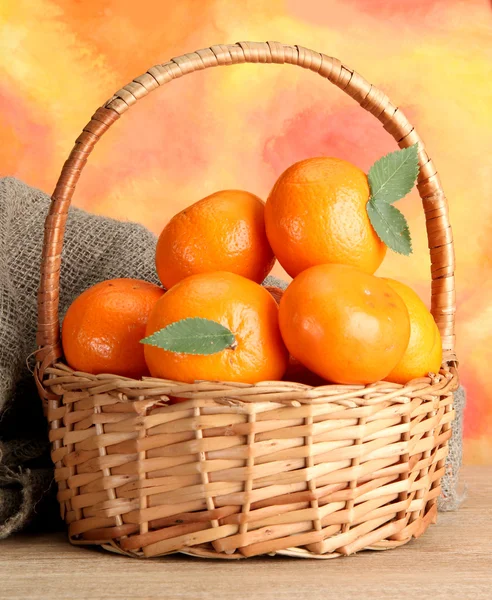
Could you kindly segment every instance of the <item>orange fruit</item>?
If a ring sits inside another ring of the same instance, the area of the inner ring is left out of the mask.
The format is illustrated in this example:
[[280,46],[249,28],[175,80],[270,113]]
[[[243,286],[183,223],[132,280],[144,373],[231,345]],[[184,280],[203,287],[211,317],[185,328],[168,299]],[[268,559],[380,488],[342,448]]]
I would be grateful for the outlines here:
[[327,264],[309,268],[296,277],[284,293],[279,306],[279,320],[282,336],[290,353],[310,370],[329,381],[345,384],[365,384],[384,379],[397,364],[403,355],[408,344],[410,333],[410,322],[408,312],[402,299],[385,281],[347,265]]
[[266,236],[264,220],[264,202],[254,194],[238,190],[225,190],[213,194],[197,202],[174,216],[164,229],[159,238],[156,251],[156,269],[162,284],[168,289],[186,277],[194,274],[221,271],[232,272],[257,282],[261,283],[271,270],[276,261]]
[[62,345],[67,362],[73,369],[94,374],[107,373],[133,378],[138,378],[149,374],[145,361],[143,347],[139,342],[144,336],[148,316],[155,303],[164,295],[164,290],[156,285],[140,280],[124,278],[103,281],[86,290],[72,302],[64,318],[62,329]]
[[215,321],[228,328],[235,336],[236,346],[210,355],[197,355],[170,352],[154,346],[145,345],[145,357],[152,376],[186,382],[201,380],[242,381],[247,383],[280,379],[286,370],[288,355],[280,334],[278,323],[278,306],[270,293],[258,284],[236,274],[225,272],[216,272],[190,276],[174,286],[156,303],[149,317],[146,330],[147,337],[172,323],[186,318],[199,317]]
[[440,333],[433,317],[417,293],[403,283],[390,279],[385,280],[402,299],[406,306],[409,314],[411,331],[409,343],[403,356],[387,377],[386,380],[398,383],[405,384],[413,379],[426,376],[430,373],[439,373],[442,361],[442,346]]
[[317,386],[326,385],[327,382],[304,366],[304,365],[291,355],[289,355],[289,360],[287,368],[283,378],[283,381],[300,383],[314,387]]
[[282,267],[293,277],[309,267],[320,264],[333,263],[352,265],[370,274],[374,273],[384,259],[387,247],[378,237],[370,222],[366,209],[370,193],[367,177],[364,172],[347,161],[335,158],[321,157],[303,160],[289,167],[277,180],[266,202],[265,213],[266,232],[271,246]]

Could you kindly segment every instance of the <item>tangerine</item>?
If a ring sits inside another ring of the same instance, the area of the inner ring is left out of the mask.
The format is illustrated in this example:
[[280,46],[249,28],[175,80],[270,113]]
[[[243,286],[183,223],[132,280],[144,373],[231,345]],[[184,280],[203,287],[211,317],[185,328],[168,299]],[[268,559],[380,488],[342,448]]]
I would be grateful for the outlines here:
[[408,312],[403,301],[386,281],[347,265],[328,264],[311,267],[298,275],[283,294],[279,309],[279,320],[282,336],[290,353],[306,367],[324,379],[340,384],[365,384],[384,379],[397,364],[405,352],[410,336],[410,322]]
[[282,380],[289,382],[301,383],[309,386],[316,387],[328,384],[325,380],[315,373],[306,368],[303,364],[291,355],[290,354],[287,369]]
[[401,282],[391,279],[385,280],[402,299],[406,306],[409,314],[411,331],[408,345],[403,356],[386,378],[386,380],[398,383],[405,384],[413,379],[426,376],[430,373],[439,373],[442,361],[442,346],[440,332],[432,315],[416,292]]
[[145,362],[143,346],[139,343],[144,336],[148,316],[155,303],[163,296],[164,290],[158,286],[145,281],[127,278],[102,281],[87,289],[75,299],[66,312],[62,328],[62,345],[67,362],[73,369],[93,374],[108,373],[133,378],[139,378],[150,373]]
[[197,202],[174,216],[161,233],[156,250],[156,269],[162,284],[168,289],[186,277],[194,274],[221,271],[228,271],[261,283],[274,266],[275,258],[266,236],[264,218],[264,204],[262,200],[249,192],[237,190],[226,190],[217,192]]
[[280,334],[278,322],[278,306],[268,291],[256,283],[237,274],[226,272],[198,274],[185,278],[169,290],[154,306],[148,320],[146,332],[149,336],[170,324],[186,318],[199,317],[215,321],[228,328],[235,335],[235,345],[214,354],[200,355],[170,352],[155,346],[145,344],[145,357],[152,376],[184,382],[199,380],[240,381],[247,383],[280,379],[287,368],[288,354]]
[[379,238],[371,224],[366,209],[370,193],[367,177],[364,172],[349,162],[338,158],[320,157],[303,160],[290,166],[277,180],[266,202],[265,209],[265,220],[267,236],[273,250],[282,267],[293,277],[309,267],[320,264],[335,263],[351,265],[371,274],[375,272],[383,260],[386,252],[386,246]]

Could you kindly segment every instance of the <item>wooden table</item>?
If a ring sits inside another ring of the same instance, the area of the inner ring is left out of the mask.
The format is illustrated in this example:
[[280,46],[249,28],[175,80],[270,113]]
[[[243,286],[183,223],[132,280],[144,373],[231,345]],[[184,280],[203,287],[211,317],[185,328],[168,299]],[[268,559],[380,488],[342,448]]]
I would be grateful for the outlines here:
[[99,550],[70,546],[63,534],[40,536],[18,535],[0,543],[0,598],[12,600],[112,599],[219,600],[225,599],[300,600],[355,600],[409,598],[438,600],[455,598],[459,600],[492,598],[492,467],[469,467],[463,470],[463,480],[468,488],[468,498],[460,512],[440,514],[438,525],[431,527],[422,538],[396,550],[384,552],[363,552],[351,557],[325,561],[269,557],[227,562],[198,559],[178,555],[152,560],[138,560],[110,554]]

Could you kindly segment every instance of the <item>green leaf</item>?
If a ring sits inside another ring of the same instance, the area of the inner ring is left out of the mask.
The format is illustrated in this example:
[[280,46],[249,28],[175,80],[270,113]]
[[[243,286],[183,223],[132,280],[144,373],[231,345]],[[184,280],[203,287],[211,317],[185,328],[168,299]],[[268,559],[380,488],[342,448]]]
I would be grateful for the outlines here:
[[411,238],[407,222],[403,214],[395,207],[387,202],[371,199],[367,204],[367,210],[371,223],[379,237],[389,248],[398,253],[405,255],[411,254],[412,250]]
[[371,198],[378,202],[382,202],[393,203],[402,198],[409,193],[414,185],[418,175],[419,170],[418,159],[418,146],[415,144],[407,148],[390,153],[375,162],[373,166],[369,169],[368,177],[371,193]]
[[230,330],[213,320],[198,318],[188,318],[172,323],[148,337],[141,340],[141,343],[155,346],[168,351],[179,353],[198,355],[208,355],[217,353],[227,348],[234,348],[235,340],[234,334]]

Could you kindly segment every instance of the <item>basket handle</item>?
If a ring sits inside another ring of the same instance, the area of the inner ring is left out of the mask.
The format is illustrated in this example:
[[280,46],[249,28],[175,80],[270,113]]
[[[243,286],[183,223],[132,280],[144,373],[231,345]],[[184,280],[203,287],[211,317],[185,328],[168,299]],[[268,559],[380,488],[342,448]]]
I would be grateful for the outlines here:
[[455,306],[453,237],[449,219],[447,202],[436,170],[419,136],[400,109],[394,106],[383,92],[369,83],[356,72],[344,66],[339,60],[299,46],[290,46],[275,42],[242,42],[232,45],[217,45],[175,58],[164,64],[155,66],[118,91],[95,113],[78,138],[64,166],[52,196],[49,212],[46,219],[40,283],[38,295],[38,377],[42,380],[45,369],[55,363],[62,356],[58,310],[61,255],[68,210],[76,184],[91,152],[98,140],[119,117],[142,97],[154,89],[172,80],[192,72],[214,66],[244,63],[288,63],[312,70],[333,83],[353,98],[365,109],[374,115],[403,149],[418,142],[420,170],[417,187],[424,207],[431,262],[432,289],[431,311],[441,332],[445,362],[454,362],[454,324]]

